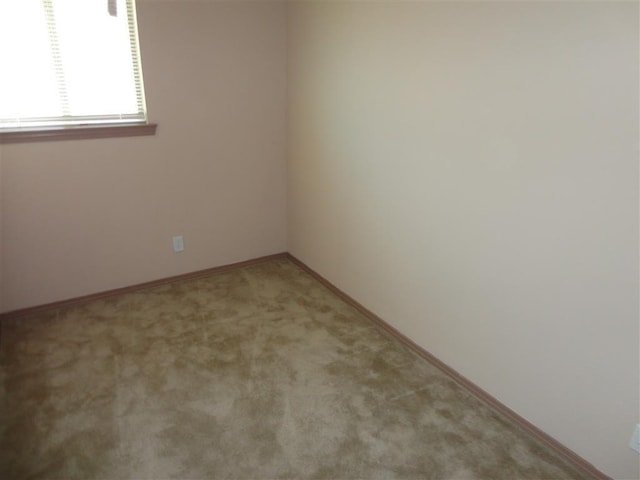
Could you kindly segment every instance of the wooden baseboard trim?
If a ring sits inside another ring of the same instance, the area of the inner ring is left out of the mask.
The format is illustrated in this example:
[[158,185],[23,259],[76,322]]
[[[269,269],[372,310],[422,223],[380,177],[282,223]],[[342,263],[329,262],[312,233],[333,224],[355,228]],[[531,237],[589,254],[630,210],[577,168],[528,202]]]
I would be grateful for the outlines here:
[[178,275],[133,285],[87,295],[54,302],[46,304],[16,310],[0,314],[0,321],[26,316],[49,309],[66,307],[98,299],[102,299],[122,294],[134,292],[144,289],[161,285],[207,276],[213,274],[237,269],[258,264],[277,259],[290,258],[288,253],[278,253],[235,263],[214,267]]
[[522,429],[554,451],[585,474],[592,477],[596,480],[612,480],[606,475],[580,456],[512,410],[487,392],[411,340],[384,320],[355,300],[291,254],[287,252],[286,256],[293,262],[320,282],[333,293],[352,306],[387,333],[398,340],[411,350],[443,372],[466,390],[491,408],[505,416]]

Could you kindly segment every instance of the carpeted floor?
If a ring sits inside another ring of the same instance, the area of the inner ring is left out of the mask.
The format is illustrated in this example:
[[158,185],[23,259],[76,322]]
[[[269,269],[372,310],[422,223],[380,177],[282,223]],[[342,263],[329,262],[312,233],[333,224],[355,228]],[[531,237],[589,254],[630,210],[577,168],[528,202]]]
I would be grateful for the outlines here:
[[379,479],[572,479],[585,477],[455,384],[451,379],[398,343],[292,263],[283,259],[191,280],[3,322],[0,351],[0,479],[46,478],[51,479],[268,479],[272,478]]

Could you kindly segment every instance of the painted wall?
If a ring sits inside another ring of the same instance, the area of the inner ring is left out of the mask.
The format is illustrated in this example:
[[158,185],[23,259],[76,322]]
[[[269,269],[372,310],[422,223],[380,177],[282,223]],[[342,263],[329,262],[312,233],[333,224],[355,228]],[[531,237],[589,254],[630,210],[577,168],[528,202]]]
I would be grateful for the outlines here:
[[289,8],[289,250],[308,265],[472,381],[610,475],[620,478],[639,478],[638,457],[627,445],[639,415],[638,242],[638,3],[625,2],[293,2]]
[[[2,162],[3,276],[4,312],[243,260],[286,250],[285,204],[286,52],[285,5],[273,2],[217,2],[143,1],[138,1],[138,18],[149,118],[159,124],[157,136],[146,137],[4,145]],[[185,252],[173,254],[171,236],[184,234]]]
[[4,254],[3,253],[3,209],[2,207],[4,203],[3,196],[4,187],[3,186],[3,160],[2,145],[0,145],[0,312],[2,312],[4,303],[3,300],[3,274],[4,270],[3,265]]

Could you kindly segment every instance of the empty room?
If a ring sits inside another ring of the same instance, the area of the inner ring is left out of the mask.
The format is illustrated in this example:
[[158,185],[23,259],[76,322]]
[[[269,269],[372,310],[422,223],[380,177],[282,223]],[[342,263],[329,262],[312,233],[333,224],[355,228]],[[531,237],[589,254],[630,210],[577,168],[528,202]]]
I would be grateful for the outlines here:
[[640,478],[639,176],[640,6],[637,1],[1,0],[0,15],[0,479],[350,479],[519,480]]

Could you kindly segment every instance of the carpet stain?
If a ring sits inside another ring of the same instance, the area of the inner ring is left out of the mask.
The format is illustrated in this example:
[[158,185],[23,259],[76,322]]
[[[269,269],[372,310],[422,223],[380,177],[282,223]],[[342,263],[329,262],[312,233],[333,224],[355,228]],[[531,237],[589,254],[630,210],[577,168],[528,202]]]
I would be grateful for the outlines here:
[[589,479],[515,425],[461,388],[450,378],[399,343],[287,259],[277,259],[257,265],[4,321],[0,341],[0,478],[131,479],[437,479],[441,480],[506,479]]

